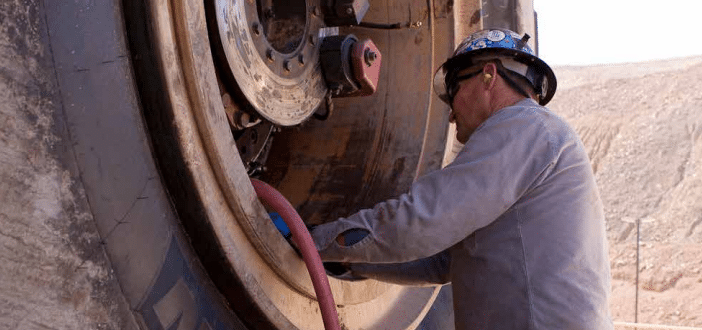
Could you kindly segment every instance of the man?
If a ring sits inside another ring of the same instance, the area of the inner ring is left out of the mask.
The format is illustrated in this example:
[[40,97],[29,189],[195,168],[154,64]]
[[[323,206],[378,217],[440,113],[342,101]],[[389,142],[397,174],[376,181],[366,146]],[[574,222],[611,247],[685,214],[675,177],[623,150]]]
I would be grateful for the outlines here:
[[508,30],[493,29],[476,32],[459,45],[453,56],[439,68],[435,77],[435,89],[440,98],[451,106],[450,120],[456,124],[456,138],[465,145],[452,163],[417,180],[408,193],[347,217],[317,227],[311,232],[323,261],[341,262],[351,271],[344,276],[354,278],[368,277],[400,284],[419,285],[452,283],[456,329],[613,329],[608,306],[610,278],[603,209],[587,154],[577,134],[562,120],[543,106],[552,98],[556,87],[555,77],[548,65],[536,57],[526,43],[528,39]]

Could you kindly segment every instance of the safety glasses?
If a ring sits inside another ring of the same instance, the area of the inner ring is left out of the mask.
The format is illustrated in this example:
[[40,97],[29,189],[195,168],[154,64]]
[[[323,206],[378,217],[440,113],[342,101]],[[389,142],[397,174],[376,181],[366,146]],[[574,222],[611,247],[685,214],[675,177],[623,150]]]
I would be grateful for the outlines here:
[[474,72],[458,76],[454,78],[447,84],[446,89],[449,100],[449,104],[453,104],[453,99],[460,89],[460,82],[471,78],[477,75],[483,71],[481,67],[480,69]]

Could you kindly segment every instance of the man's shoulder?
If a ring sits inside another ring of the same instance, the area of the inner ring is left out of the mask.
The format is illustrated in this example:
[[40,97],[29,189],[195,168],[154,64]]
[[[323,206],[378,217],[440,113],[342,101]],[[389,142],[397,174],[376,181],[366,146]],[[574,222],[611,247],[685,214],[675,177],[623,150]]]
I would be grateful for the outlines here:
[[540,105],[530,99],[525,99],[517,103],[499,110],[492,115],[484,124],[485,128],[492,126],[494,128],[507,128],[514,133],[530,134],[530,132],[567,137],[573,137],[577,136],[571,126],[561,117],[546,107]]
[[537,122],[542,122],[546,124],[563,124],[567,125],[566,121],[561,117],[546,107],[538,104],[530,99],[523,99],[523,100],[513,105],[504,108],[495,113],[496,119],[506,120],[511,118],[528,119]]
[[503,143],[513,143],[534,150],[549,150],[548,155],[540,154],[546,158],[559,157],[565,149],[578,150],[579,155],[586,152],[580,138],[575,130],[562,118],[547,108],[528,99],[524,99],[516,104],[502,109],[497,112],[485,122],[483,126],[471,137],[473,145],[478,144]]

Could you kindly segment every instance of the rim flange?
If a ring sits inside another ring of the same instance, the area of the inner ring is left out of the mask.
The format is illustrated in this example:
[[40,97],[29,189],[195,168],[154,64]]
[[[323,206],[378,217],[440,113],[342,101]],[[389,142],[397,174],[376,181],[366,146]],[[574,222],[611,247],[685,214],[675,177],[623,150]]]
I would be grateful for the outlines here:
[[[190,21],[203,22],[204,18],[191,17],[203,12],[187,12],[198,5],[176,4],[174,19],[168,10],[157,10],[156,30],[167,45],[159,45],[168,49],[159,49],[163,63],[162,74],[170,87],[168,93],[172,100],[174,116],[185,162],[199,187],[197,193],[211,209],[207,209],[209,221],[219,238],[219,244],[227,255],[233,271],[251,291],[251,295],[260,298],[263,305],[274,308],[267,316],[278,328],[291,328],[290,322],[301,328],[316,328],[318,312],[307,290],[289,282],[289,277],[306,282],[304,265],[277,232],[260,204],[252,199],[253,189],[244,173],[240,158],[235,150],[229,129],[216,80],[213,63],[202,56],[209,48],[206,29],[200,24],[190,24]],[[373,296],[360,302],[340,299],[342,321],[352,328],[357,321],[372,325],[383,323],[388,315],[388,302],[401,303],[403,308],[413,310],[428,308],[427,302],[431,302],[437,291],[432,288],[416,288],[408,289],[380,283]],[[331,284],[336,296],[350,292],[373,291],[367,284],[381,282],[373,281],[349,282],[332,279]],[[423,304],[410,304],[401,298],[410,296]],[[254,260],[255,265],[249,265],[245,260]],[[357,315],[364,315],[364,320],[356,320]],[[242,257],[236,253],[250,251]],[[164,59],[176,59],[168,63]],[[404,321],[397,319],[398,325]]]

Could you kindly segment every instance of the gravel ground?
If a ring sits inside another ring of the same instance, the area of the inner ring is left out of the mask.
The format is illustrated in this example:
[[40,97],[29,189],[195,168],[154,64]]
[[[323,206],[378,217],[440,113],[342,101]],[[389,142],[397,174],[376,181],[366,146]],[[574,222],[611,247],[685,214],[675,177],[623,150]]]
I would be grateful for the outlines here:
[[[554,68],[559,80],[559,90],[549,107],[564,117],[576,128],[588,149],[604,203],[608,231],[613,281],[612,313],[615,321],[633,322],[638,316],[638,322],[686,326],[702,326],[702,258],[702,194],[702,91],[702,56],[664,61],[608,66]],[[637,236],[639,237],[638,312],[636,316],[637,253]]]

